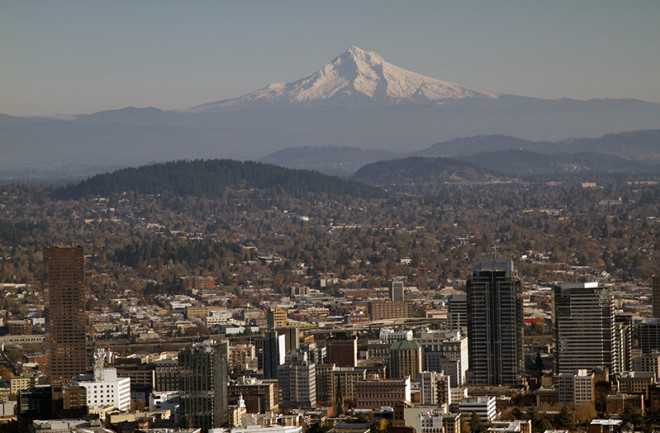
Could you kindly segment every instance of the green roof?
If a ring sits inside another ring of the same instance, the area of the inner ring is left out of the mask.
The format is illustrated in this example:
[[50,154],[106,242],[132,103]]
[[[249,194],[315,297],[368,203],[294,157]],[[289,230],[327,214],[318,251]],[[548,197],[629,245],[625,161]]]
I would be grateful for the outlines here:
[[421,346],[419,342],[414,340],[399,340],[401,341],[396,341],[391,344],[390,350],[416,349],[421,348]]

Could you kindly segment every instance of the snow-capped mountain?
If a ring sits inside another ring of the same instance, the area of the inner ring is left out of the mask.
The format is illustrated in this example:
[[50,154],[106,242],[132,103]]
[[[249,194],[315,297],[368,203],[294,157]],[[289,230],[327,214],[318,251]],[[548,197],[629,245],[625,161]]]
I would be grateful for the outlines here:
[[498,98],[497,94],[472,89],[412,72],[387,62],[375,52],[363,50],[355,46],[351,46],[316,73],[296,81],[287,83],[273,83],[263,88],[240,97],[196,106],[184,111],[197,112],[211,111],[215,109],[243,106],[252,106],[258,104],[271,106],[286,105],[306,105],[310,106],[384,104],[441,103],[448,100],[471,98]]

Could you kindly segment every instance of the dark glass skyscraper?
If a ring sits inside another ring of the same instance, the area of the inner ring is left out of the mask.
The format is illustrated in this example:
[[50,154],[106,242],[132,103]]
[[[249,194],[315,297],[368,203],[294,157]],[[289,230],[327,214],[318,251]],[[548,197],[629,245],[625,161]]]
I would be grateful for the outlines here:
[[606,369],[611,373],[619,373],[619,363],[617,357],[617,344],[615,328],[614,300],[610,290],[599,287],[596,282],[573,284],[559,284],[553,288],[554,304],[554,328],[555,332],[557,369],[559,373],[573,373],[579,369],[592,370],[596,368]]
[[523,327],[522,286],[511,260],[503,259],[485,259],[476,262],[473,274],[467,281],[467,306],[469,357],[470,372],[469,383],[473,385],[520,385],[524,371]]
[[180,425],[186,428],[201,428],[204,433],[212,428],[224,427],[228,425],[228,342],[224,341],[217,343],[212,340],[208,340],[185,349],[179,352],[178,362],[180,373]]
[[50,322],[49,363],[49,374],[52,383],[65,382],[86,372],[87,366],[86,339],[85,291],[84,280],[84,254],[83,247],[55,246],[44,248],[44,258],[47,268],[47,278],[49,294],[48,303]]

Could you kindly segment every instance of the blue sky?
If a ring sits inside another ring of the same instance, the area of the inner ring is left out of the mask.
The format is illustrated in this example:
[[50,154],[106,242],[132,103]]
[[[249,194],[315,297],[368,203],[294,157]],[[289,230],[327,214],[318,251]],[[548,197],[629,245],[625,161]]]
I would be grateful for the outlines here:
[[154,106],[164,109],[182,108],[241,95],[276,81],[292,81],[314,72],[351,45],[375,52],[397,65],[432,77],[487,91],[547,98],[635,98],[660,103],[660,1],[651,0],[451,1],[265,1],[208,1],[150,0],[72,1],[0,0],[0,113],[16,115],[41,115],[86,113],[129,106]]

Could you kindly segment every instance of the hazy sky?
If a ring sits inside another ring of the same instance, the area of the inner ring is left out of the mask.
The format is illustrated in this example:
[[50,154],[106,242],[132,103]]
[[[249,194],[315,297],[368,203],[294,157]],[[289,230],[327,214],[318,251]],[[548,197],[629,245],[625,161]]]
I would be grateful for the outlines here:
[[635,98],[660,103],[660,1],[610,0],[392,1],[382,0],[282,1],[80,0],[72,1],[0,0],[0,113],[17,115],[86,113],[129,106],[154,106],[164,109],[175,109],[238,96],[277,81],[292,81],[312,73],[353,44],[378,53],[396,65],[432,77],[483,90],[546,98]]

